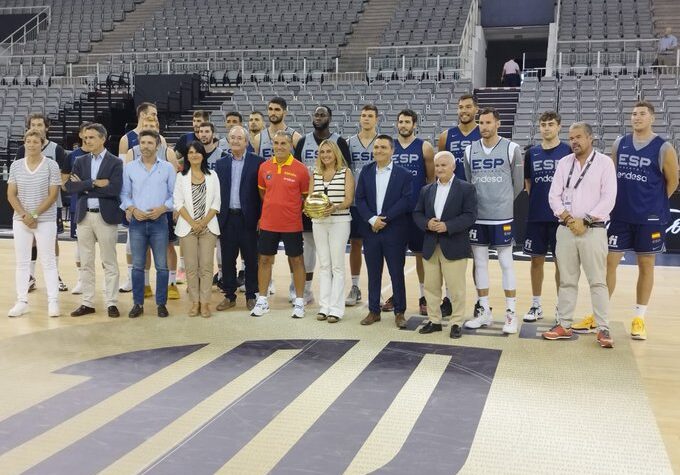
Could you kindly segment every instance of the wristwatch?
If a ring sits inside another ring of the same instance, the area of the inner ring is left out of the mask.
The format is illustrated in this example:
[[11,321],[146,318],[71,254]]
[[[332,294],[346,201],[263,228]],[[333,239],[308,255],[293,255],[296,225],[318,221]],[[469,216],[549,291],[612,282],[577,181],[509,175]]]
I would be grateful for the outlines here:
[[36,219],[36,221],[39,215],[35,212],[32,212],[31,215],[34,218],[32,219]]
[[586,214],[583,220],[586,227],[591,227],[594,221],[593,217],[587,214]]

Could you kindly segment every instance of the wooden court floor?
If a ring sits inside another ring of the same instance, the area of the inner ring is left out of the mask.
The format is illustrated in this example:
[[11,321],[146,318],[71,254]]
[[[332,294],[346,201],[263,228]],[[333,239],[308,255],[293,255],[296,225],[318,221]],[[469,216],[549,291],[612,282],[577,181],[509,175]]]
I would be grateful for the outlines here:
[[[680,406],[677,401],[680,390],[680,308],[678,302],[680,267],[659,267],[656,271],[656,283],[647,316],[648,340],[631,342],[632,350],[640,372],[646,393],[675,472],[680,474]],[[67,315],[80,304],[79,297],[67,292],[60,293],[61,318],[46,318],[46,301],[39,263],[38,268],[38,289],[29,295],[30,315],[12,320],[4,316],[14,301],[14,254],[11,239],[0,239],[0,273],[3,277],[4,289],[0,294],[0,340],[10,339],[16,336],[66,327],[107,322],[100,292],[103,277],[100,271],[97,276],[99,306],[97,315],[78,319]],[[621,265],[619,273],[617,290],[612,300],[610,319],[615,322],[622,322],[628,329],[635,294],[636,266]],[[271,302],[273,308],[287,308],[286,296],[289,279],[289,273],[284,256],[280,252],[275,265],[274,276],[278,291]],[[516,262],[517,282],[518,314],[523,314],[528,308],[531,298],[528,262]],[[76,274],[73,258],[75,246],[74,242],[61,242],[60,273],[69,288],[75,284]],[[409,315],[417,314],[418,289],[414,259],[409,256],[405,267],[409,309]],[[551,318],[556,299],[552,276],[553,266],[547,263],[543,303],[547,319]],[[496,262],[492,261],[490,267],[491,283],[491,307],[503,308],[502,291],[500,287],[500,270]],[[189,305],[184,286],[180,286],[181,299],[167,304],[172,317],[185,316]],[[584,277],[582,277],[577,310],[578,316],[586,313],[590,304]],[[362,308],[352,310],[339,325],[358,325],[366,310]],[[124,319],[131,306],[131,294],[121,294],[119,306]],[[467,294],[467,307],[471,309],[474,290],[469,276]],[[119,245],[118,254],[121,271],[125,269],[124,245]],[[363,295],[367,301],[367,281],[364,268],[361,283]],[[242,294],[238,301],[238,307],[230,312],[246,312]],[[593,400],[592,406],[583,408],[584,412],[598,410],[598,401]],[[221,294],[213,292],[213,307],[221,300]],[[307,311],[307,318],[313,318],[316,308],[313,304]],[[384,278],[384,296],[389,295],[389,280]],[[147,302],[147,315],[153,314],[154,306]],[[316,284],[313,291],[318,292]]]

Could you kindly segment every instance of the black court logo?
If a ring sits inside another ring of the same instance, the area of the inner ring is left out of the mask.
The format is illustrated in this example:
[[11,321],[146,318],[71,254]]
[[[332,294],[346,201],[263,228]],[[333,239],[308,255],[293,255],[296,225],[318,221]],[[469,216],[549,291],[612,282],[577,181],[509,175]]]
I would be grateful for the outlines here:
[[[293,357],[208,421],[199,426],[192,435],[149,465],[143,473],[214,473],[232,458],[278,415],[329,369],[339,364],[354,364],[343,357],[357,344],[358,340],[264,340],[244,342],[83,437],[33,467],[29,473],[98,473],[159,432],[207,398],[280,350],[298,350]],[[276,464],[270,473],[343,473],[352,462],[426,355],[441,355],[450,359],[421,409],[415,422],[396,455],[377,471],[398,474],[454,474],[465,464],[502,352],[489,349],[391,341],[361,371],[298,440],[291,441],[291,448]],[[0,422],[0,456],[74,417],[134,384],[144,384],[144,379],[194,353],[206,345],[190,345],[132,352],[80,363],[60,370],[58,374],[88,376],[86,381]]]

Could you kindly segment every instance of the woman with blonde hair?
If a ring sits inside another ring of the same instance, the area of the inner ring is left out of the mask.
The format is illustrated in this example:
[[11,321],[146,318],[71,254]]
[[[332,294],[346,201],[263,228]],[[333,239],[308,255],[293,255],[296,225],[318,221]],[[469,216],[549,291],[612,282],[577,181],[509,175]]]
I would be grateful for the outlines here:
[[350,231],[351,215],[349,209],[354,199],[354,178],[337,144],[330,140],[324,140],[320,145],[314,172],[310,178],[310,193],[323,193],[330,199],[321,216],[312,219],[314,237],[319,264],[320,306],[317,320],[335,323],[344,317],[345,263],[345,251]]

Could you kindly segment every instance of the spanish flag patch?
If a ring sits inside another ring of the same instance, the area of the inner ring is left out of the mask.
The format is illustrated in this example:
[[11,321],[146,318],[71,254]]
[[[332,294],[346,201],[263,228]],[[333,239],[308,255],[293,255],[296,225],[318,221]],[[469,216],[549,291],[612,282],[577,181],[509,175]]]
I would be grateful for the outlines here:
[[511,225],[509,224],[507,224],[503,226],[503,231],[511,231]]
[[661,237],[661,233],[659,232],[655,232],[651,234],[651,238],[654,239],[659,239]]

